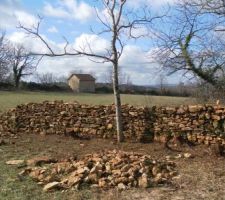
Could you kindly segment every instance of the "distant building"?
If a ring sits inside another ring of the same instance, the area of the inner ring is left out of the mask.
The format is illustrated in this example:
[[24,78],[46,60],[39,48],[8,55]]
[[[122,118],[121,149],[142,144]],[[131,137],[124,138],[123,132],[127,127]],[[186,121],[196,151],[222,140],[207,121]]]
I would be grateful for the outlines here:
[[68,79],[68,84],[73,91],[76,92],[87,92],[94,93],[95,91],[95,78],[89,74],[72,74]]

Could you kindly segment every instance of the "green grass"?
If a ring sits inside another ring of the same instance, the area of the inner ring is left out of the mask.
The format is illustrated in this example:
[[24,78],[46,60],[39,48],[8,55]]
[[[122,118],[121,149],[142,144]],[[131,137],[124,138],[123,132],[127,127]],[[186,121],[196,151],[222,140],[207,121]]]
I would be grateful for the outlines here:
[[[0,112],[5,111],[10,108],[14,108],[17,105],[25,103],[34,102],[41,102],[47,100],[51,101],[56,100],[62,100],[66,102],[77,101],[80,103],[89,104],[113,104],[114,99],[112,94],[80,94],[53,92],[23,92],[25,91],[17,92],[6,92],[0,91]],[[184,104],[190,104],[194,102],[194,100],[190,98],[180,97],[173,97],[157,96],[135,95],[122,95],[122,104],[128,104],[137,105],[141,106],[166,105],[174,106]]]

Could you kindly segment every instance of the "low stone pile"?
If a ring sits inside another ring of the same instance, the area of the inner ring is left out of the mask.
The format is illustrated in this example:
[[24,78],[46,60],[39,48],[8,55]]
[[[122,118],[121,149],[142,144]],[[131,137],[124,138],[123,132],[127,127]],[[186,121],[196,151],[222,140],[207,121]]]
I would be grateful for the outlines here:
[[[116,138],[115,113],[115,105],[98,105],[94,106],[88,105],[83,105],[76,103],[63,103],[62,101],[48,102],[47,101],[42,103],[30,103],[17,106],[16,108],[5,113],[0,116],[0,135],[7,134],[27,133],[48,134],[58,134],[86,136],[90,137],[111,138]],[[133,139],[138,141],[142,140],[150,134],[151,123],[149,113],[147,108],[141,107],[136,108],[136,107],[128,105],[122,105],[123,125],[123,130],[126,139]]]
[[[71,188],[82,188],[82,186],[89,186],[93,188],[99,188],[106,189],[116,187],[121,190],[134,187],[138,187],[145,188],[158,185],[159,184],[166,184],[170,183],[173,177],[177,176],[176,168],[174,163],[170,161],[157,161],[151,158],[150,156],[136,153],[113,150],[114,151],[108,151],[97,154],[97,153],[86,155],[83,159],[79,160],[70,159],[58,161],[54,160],[50,160],[54,163],[49,162],[49,160],[44,159],[38,164],[49,163],[44,165],[38,166],[37,162],[31,160],[27,162],[28,167],[20,173],[20,176],[27,174],[40,184],[44,186],[43,188],[45,192],[52,189],[61,189],[63,190]],[[32,167],[28,165],[32,164],[37,165]]]

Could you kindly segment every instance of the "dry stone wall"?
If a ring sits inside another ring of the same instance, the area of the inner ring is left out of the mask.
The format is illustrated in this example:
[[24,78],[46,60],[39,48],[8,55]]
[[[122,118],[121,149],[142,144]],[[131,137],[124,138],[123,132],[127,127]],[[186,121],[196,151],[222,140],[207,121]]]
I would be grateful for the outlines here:
[[[83,105],[76,103],[64,103],[61,101],[57,101],[53,102],[33,103],[18,106],[14,109],[2,114],[0,118],[0,135],[7,134],[26,133],[49,134],[65,134],[84,137],[116,138],[115,113],[115,109],[114,105],[96,105],[98,106]],[[168,136],[181,135],[189,140],[200,143],[210,144],[219,143],[225,145],[225,107],[208,105],[182,106],[176,108],[166,107],[154,107],[150,108],[138,107],[127,105],[122,105],[123,121],[123,129],[126,140],[147,141],[153,139],[153,134],[155,140],[161,140],[161,138],[168,138]]]
[[[33,103],[17,106],[16,108],[2,115],[0,122],[0,132],[7,134],[12,133],[28,133],[51,134],[69,134],[82,137],[82,136],[106,138],[116,138],[115,119],[115,110],[114,105],[103,106],[103,105],[92,106],[88,105],[83,105],[76,103],[64,103],[60,101],[53,102]],[[122,105],[122,113],[124,118],[123,125],[123,129],[126,139],[134,139],[139,141],[150,135],[151,123],[149,113],[147,108],[138,108],[128,105]]]
[[209,105],[194,105],[192,106],[181,106],[176,108],[164,107],[153,108],[153,113],[155,113],[155,119],[153,127],[155,135],[155,140],[160,140],[160,137],[167,135],[177,136],[181,135],[185,137],[189,140],[195,142],[209,144],[214,144],[218,142],[225,145],[224,135],[225,137],[225,107],[219,106],[220,105],[215,106]]

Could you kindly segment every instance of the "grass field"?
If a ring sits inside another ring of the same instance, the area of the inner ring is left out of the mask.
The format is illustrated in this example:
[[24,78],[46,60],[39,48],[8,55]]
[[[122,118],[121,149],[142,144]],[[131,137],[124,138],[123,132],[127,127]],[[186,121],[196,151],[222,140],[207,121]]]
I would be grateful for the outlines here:
[[196,146],[195,148],[183,147],[182,152],[188,152],[195,156],[191,159],[186,159],[182,158],[174,160],[180,175],[179,179],[174,180],[172,185],[157,187],[146,189],[132,189],[121,192],[115,189],[107,190],[106,191],[86,188],[82,190],[69,190],[65,192],[58,191],[46,193],[42,191],[42,187],[26,176],[22,177],[16,175],[23,170],[23,167],[9,166],[5,164],[6,161],[16,159],[32,159],[33,157],[46,156],[57,158],[65,158],[75,156],[81,158],[86,154],[97,152],[101,152],[110,149],[120,149],[126,151],[133,151],[147,154],[156,159],[163,159],[168,155],[176,156],[179,152],[170,151],[165,148],[163,144],[153,143],[144,144],[138,143],[129,143],[115,144],[108,140],[97,139],[87,140],[76,140],[69,137],[53,135],[45,136],[27,134],[29,135],[22,135],[17,138],[6,139],[9,143],[0,147],[0,200],[89,200],[87,199],[96,200],[182,200],[186,199],[193,200],[225,200],[225,191],[224,187],[225,179],[225,159],[218,159],[206,152],[206,146]]
[[[45,100],[53,101],[54,100],[62,100],[66,102],[77,101],[81,103],[88,104],[112,104],[114,100],[112,94],[77,94],[69,93],[39,92],[5,92],[1,91],[0,94],[0,112],[5,111],[10,108],[12,108],[19,104],[31,102],[41,102]],[[142,106],[165,105],[174,106],[184,104],[191,104],[195,102],[192,98],[178,97],[153,96],[139,95],[122,95],[122,104],[129,104]]]
[[[210,148],[202,145],[193,147],[183,145],[181,148],[182,153],[188,152],[195,156],[190,159],[186,159],[182,158],[174,160],[180,175],[180,178],[173,181],[171,185],[146,189],[134,189],[126,190],[121,192],[116,189],[106,190],[108,191],[85,188],[84,190],[69,190],[65,192],[59,191],[46,193],[42,191],[42,187],[28,177],[22,177],[17,174],[24,169],[22,166],[7,166],[5,161],[17,159],[32,159],[33,157],[46,156],[57,158],[65,158],[73,156],[81,158],[86,154],[112,149],[118,149],[126,151],[133,151],[147,154],[156,159],[163,159],[167,156],[177,156],[178,152],[166,149],[163,144],[155,143],[149,143],[145,144],[139,143],[131,143],[125,142],[120,144],[107,140],[100,139],[82,140],[56,135],[35,135],[31,134],[20,134],[15,137],[2,137],[6,144],[0,146],[0,200],[84,200],[88,199],[95,200],[148,200],[150,199],[155,200],[202,199],[207,200],[216,199],[220,200],[225,199],[225,191],[224,187],[225,179],[225,159],[216,157],[211,153]],[[109,104],[113,103],[113,95],[109,94],[85,94],[59,93],[29,92],[0,92],[0,111],[6,111],[7,109],[12,108],[19,104],[31,102],[41,102],[45,100],[64,100],[65,102],[76,101],[87,104]],[[122,104],[128,103],[134,105],[144,105],[151,106],[156,105],[160,106],[163,105],[176,106],[182,104],[192,104],[196,103],[194,99],[178,97],[170,97],[135,95],[122,95]]]

